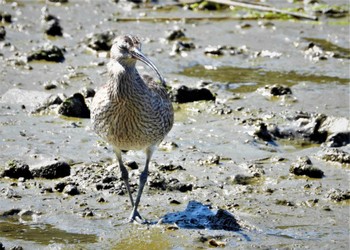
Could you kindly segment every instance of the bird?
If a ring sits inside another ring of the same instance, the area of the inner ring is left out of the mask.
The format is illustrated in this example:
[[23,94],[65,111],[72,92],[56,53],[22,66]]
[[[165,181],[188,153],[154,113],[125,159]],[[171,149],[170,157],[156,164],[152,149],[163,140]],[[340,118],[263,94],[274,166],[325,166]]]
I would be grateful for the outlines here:
[[[156,66],[141,50],[141,41],[137,36],[131,35],[119,35],[113,40],[110,52],[110,57],[107,67],[108,74],[107,81],[96,93],[91,104],[91,122],[93,131],[104,140],[113,147],[118,162],[122,180],[123,180],[131,203],[132,209],[128,222],[146,223],[138,211],[138,207],[148,175],[150,162],[154,152],[172,128],[174,121],[174,112],[172,103],[166,90],[166,85],[165,80]],[[138,190],[135,201],[131,192],[129,182],[129,174],[122,160],[122,152],[131,150],[134,151],[144,151],[146,156],[145,166],[140,175]],[[143,75],[142,77],[136,68],[136,61],[141,61],[155,71],[161,82],[158,82],[149,75]]]

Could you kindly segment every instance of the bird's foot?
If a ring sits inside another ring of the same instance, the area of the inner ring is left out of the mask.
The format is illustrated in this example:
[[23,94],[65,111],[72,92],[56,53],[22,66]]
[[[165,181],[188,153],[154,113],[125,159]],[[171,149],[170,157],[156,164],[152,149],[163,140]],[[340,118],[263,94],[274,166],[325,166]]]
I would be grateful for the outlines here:
[[131,214],[129,218],[129,222],[132,223],[143,224],[147,224],[147,221],[144,220],[137,210],[134,210]]

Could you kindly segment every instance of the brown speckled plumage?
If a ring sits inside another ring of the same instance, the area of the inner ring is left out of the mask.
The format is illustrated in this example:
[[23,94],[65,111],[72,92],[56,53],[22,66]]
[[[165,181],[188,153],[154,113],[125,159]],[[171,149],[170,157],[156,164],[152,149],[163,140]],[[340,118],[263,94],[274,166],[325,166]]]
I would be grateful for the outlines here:
[[[137,206],[141,196],[144,183],[147,178],[148,164],[154,150],[172,128],[174,116],[171,102],[164,87],[164,80],[155,66],[141,53],[139,39],[133,36],[119,36],[114,41],[111,50],[111,57],[108,67],[108,82],[96,93],[91,106],[91,117],[93,130],[102,138],[114,147],[119,163],[123,178],[128,190],[132,205],[134,208],[130,220],[141,219],[137,211]],[[128,187],[127,172],[121,160],[121,150],[145,150],[147,156],[145,169],[140,177],[140,189],[135,203]],[[162,85],[155,82],[151,77],[147,76],[141,77],[135,67],[136,60],[140,60],[154,69],[160,78]]]

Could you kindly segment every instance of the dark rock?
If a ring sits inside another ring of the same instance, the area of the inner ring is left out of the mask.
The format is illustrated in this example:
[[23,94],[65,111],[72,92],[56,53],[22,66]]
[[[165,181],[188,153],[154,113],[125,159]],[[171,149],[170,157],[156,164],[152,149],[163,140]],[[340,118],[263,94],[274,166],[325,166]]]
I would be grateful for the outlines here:
[[172,199],[170,202],[170,204],[178,205],[182,203],[181,202],[177,200]]
[[185,170],[181,165],[167,164],[162,164],[156,167],[158,168],[158,169],[163,172],[172,171],[181,170]]
[[59,192],[63,192],[63,191],[65,187],[65,186],[69,185],[65,182],[59,182],[55,184],[54,189],[58,191]]
[[170,55],[173,55],[178,54],[183,51],[189,51],[195,49],[195,47],[194,43],[191,42],[177,41],[173,44],[172,51],[171,50]]
[[270,94],[274,96],[289,95],[293,94],[292,93],[291,89],[288,87],[280,85],[274,85],[270,87],[269,86],[270,92]]
[[223,51],[224,47],[220,46],[212,47],[214,46],[210,46],[206,48],[205,47],[204,54],[209,55],[220,56],[224,54]]
[[5,250],[5,248],[3,244],[2,243],[1,241],[0,244],[0,250]]
[[331,200],[336,202],[340,202],[345,200],[349,200],[350,198],[350,191],[345,191],[338,189],[332,189],[326,194],[326,198],[327,198]]
[[44,30],[47,35],[54,36],[61,36],[63,35],[62,31],[62,27],[60,25],[59,20],[56,16],[49,14],[49,12],[47,7],[46,5],[43,9],[42,7],[42,16],[41,16],[43,27],[44,25]]
[[90,118],[90,111],[85,102],[85,100],[82,94],[78,93],[77,93],[73,95],[74,96],[68,98],[63,102],[59,108],[58,113],[65,116],[71,117],[86,118]]
[[183,85],[178,88],[179,89],[174,89],[170,91],[170,97],[173,102],[182,103],[192,102],[197,101],[203,100],[210,101],[215,101],[215,96],[208,89],[204,88],[197,89],[195,88],[189,88]]
[[346,152],[336,148],[324,148],[321,153],[321,157],[323,160],[337,162],[344,164],[349,164],[350,162],[350,154]]
[[259,127],[254,133],[254,135],[261,139],[265,141],[272,141],[274,139],[272,134],[268,131],[267,126],[265,123],[261,123],[260,122]]
[[70,166],[68,163],[61,161],[57,162],[51,163],[50,164],[31,169],[31,171],[34,177],[37,177],[49,179],[53,179],[65,177],[70,175]]
[[64,49],[61,49],[55,45],[47,44],[43,46],[43,47],[36,51],[32,52],[27,56],[27,60],[29,61],[38,60],[42,60],[54,62],[62,62],[65,60],[64,53]]
[[150,175],[149,187],[151,188],[165,190],[173,191],[176,190],[182,192],[192,191],[193,187],[193,185],[191,184],[182,183],[177,179],[173,178],[167,179],[159,174],[157,173],[155,174]]
[[111,48],[113,40],[115,37],[116,36],[114,32],[108,31],[106,32],[95,34],[91,34],[87,36],[86,42],[88,47],[96,51],[109,51]]
[[350,142],[350,131],[345,131],[347,132],[338,132],[331,135],[327,138],[327,145],[330,147],[340,147],[348,145]]
[[180,27],[175,27],[174,30],[168,31],[166,34],[166,39],[170,41],[176,40],[181,38],[185,38],[186,36],[183,29],[178,28]]
[[12,23],[12,15],[8,13],[4,12],[0,12],[0,22]]
[[296,175],[304,175],[313,178],[322,178],[324,175],[323,171],[317,168],[313,167],[313,165],[311,161],[308,157],[300,157],[297,162],[292,164],[289,170],[290,172]]
[[106,178],[105,176],[102,180],[102,183],[112,183],[116,181],[117,179],[117,177],[113,176],[108,176]]
[[137,163],[134,161],[128,161],[124,163],[126,166],[133,170],[135,170],[139,168]]
[[87,98],[94,97],[96,92],[95,91],[94,89],[90,88],[86,87],[88,88],[85,88],[80,91],[85,98]]
[[69,184],[65,186],[63,190],[63,193],[67,194],[72,196],[80,194],[80,192],[77,187],[77,186],[73,184]]
[[33,177],[28,165],[25,163],[21,161],[16,160],[12,160],[12,161],[7,162],[7,166],[1,175],[3,177],[8,177],[17,179],[21,177],[25,178],[26,179],[32,179]]
[[6,31],[4,26],[0,26],[0,41],[4,40],[6,35]]
[[18,215],[21,211],[21,209],[11,209],[9,210],[4,212],[0,214],[0,217],[5,217],[14,216]]

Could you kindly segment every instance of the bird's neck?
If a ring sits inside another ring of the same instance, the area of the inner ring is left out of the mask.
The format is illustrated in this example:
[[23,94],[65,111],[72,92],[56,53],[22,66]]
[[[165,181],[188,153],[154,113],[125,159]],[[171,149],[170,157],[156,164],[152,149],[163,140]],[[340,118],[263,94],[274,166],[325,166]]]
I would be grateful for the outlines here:
[[134,94],[138,79],[140,78],[139,74],[134,65],[123,65],[117,62],[110,62],[108,66],[108,75],[109,73],[108,84],[109,92],[112,99],[124,99],[131,98]]

